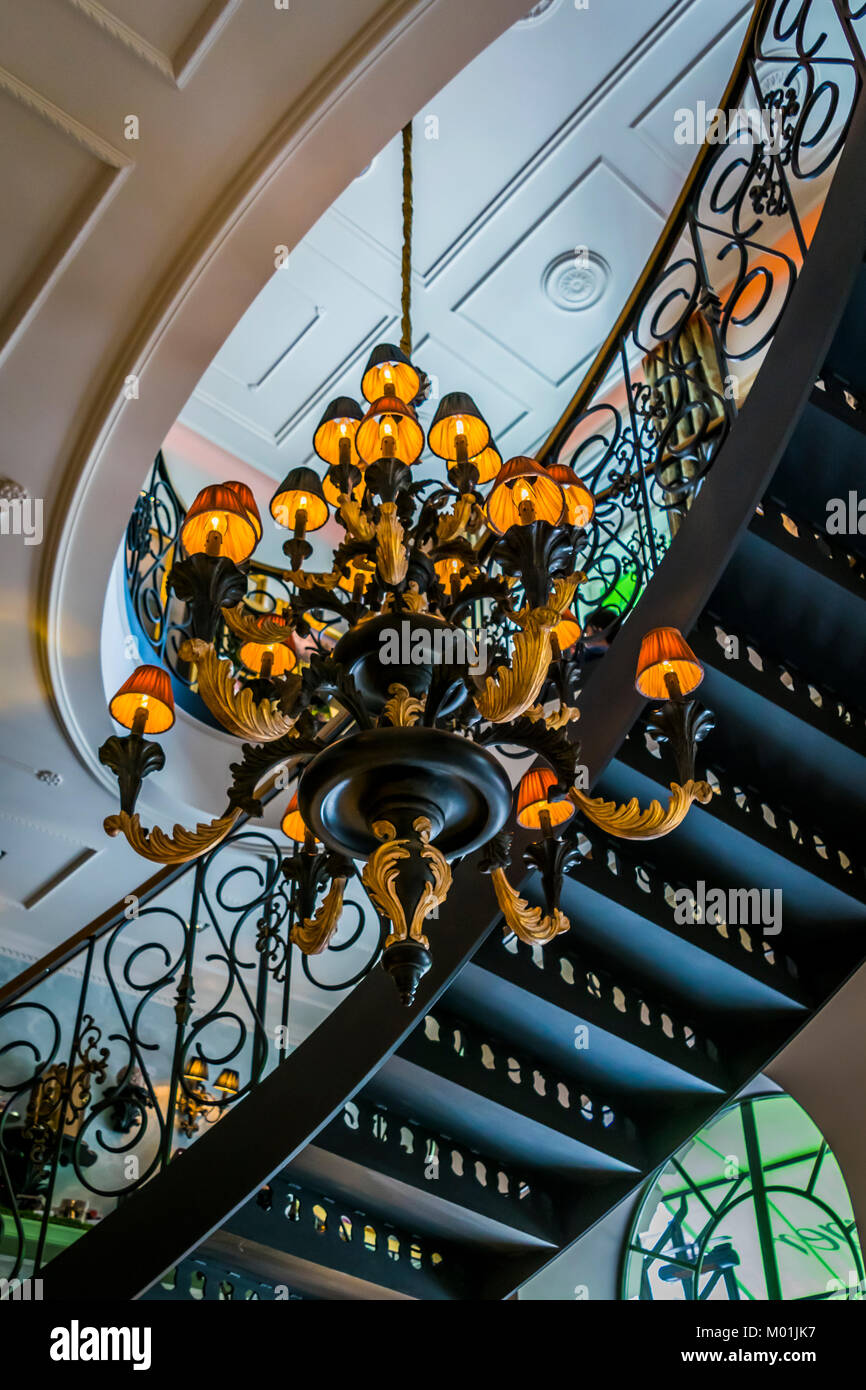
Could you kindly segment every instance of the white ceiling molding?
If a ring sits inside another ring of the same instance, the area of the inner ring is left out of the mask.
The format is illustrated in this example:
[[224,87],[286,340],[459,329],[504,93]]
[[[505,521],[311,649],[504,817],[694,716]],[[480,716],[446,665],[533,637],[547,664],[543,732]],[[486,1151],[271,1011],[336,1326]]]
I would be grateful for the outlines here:
[[[242,0],[212,0],[202,8],[200,4],[196,7],[198,14],[173,53],[167,54],[97,0],[66,0],[69,4],[179,88],[185,85],[204,56],[240,5]],[[173,7],[178,8],[178,0],[172,0]]]
[[[65,199],[59,196],[55,224],[48,230],[41,228],[47,247],[41,255],[38,242],[34,250],[31,228],[21,227],[21,246],[15,246],[12,230],[6,234],[24,267],[12,279],[12,298],[4,304],[0,300],[0,366],[32,320],[68,263],[88,236],[132,167],[130,158],[6,68],[0,67],[0,90],[36,119],[35,124],[44,123],[90,158],[84,164],[70,155],[68,178],[63,178],[63,161],[45,144],[57,136],[27,132],[26,148],[33,161],[30,177],[58,178],[64,185]],[[4,197],[10,198],[9,183],[4,175]],[[17,161],[21,156],[19,148],[11,153]],[[18,132],[18,140],[24,145],[24,132]]]

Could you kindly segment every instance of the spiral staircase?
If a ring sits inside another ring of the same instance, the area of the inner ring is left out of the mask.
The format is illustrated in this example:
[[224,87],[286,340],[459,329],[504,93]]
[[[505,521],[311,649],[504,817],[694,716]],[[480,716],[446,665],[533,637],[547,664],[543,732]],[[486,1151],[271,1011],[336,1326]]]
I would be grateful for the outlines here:
[[[462,862],[437,924],[435,964],[410,1011],[400,1007],[382,970],[370,971],[303,1042],[214,1127],[44,1267],[45,1296],[54,1299],[507,1298],[623,1200],[770,1061],[866,959],[866,862],[853,827],[866,809],[866,681],[860,656],[866,633],[866,552],[858,535],[827,534],[827,500],[856,494],[866,476],[866,226],[864,66],[857,47],[856,86],[845,141],[823,211],[759,372],[678,533],[604,660],[594,664],[581,699],[580,740],[594,790],[614,800],[663,798],[670,778],[664,753],[642,724],[631,678],[641,633],[660,622],[680,625],[707,670],[700,697],[716,714],[716,728],[699,750],[697,770],[715,796],[666,840],[631,846],[583,824],[574,828],[575,855],[561,898],[572,929],[543,950],[503,938],[492,892],[476,861]],[[725,890],[781,890],[781,930],[676,920],[676,894],[700,883]],[[0,1018],[70,956],[61,951],[0,991]],[[682,228],[687,189],[643,279],[665,262]],[[604,375],[602,360],[582,390],[572,422]],[[758,5],[751,44],[781,7]],[[844,2],[835,8],[851,34],[856,16]],[[530,872],[520,890],[532,901],[540,888]],[[511,855],[515,879],[523,843]]]

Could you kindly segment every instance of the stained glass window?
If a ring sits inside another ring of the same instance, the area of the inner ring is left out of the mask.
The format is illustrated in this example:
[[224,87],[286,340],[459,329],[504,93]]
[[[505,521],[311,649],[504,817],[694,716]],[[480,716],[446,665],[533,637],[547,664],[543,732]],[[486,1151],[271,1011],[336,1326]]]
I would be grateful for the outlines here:
[[746,1100],[726,1110],[684,1147],[651,1179],[631,1229],[624,1259],[621,1297],[631,1300],[798,1300],[863,1299],[866,1295],[863,1265],[850,1197],[835,1156],[806,1112],[790,1097],[779,1093]]

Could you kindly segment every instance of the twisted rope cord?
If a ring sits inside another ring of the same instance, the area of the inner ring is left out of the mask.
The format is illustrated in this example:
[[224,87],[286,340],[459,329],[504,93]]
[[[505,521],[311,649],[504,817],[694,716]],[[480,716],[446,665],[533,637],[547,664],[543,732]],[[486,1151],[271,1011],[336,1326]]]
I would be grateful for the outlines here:
[[402,286],[401,306],[402,310],[401,348],[407,357],[411,357],[412,343],[411,304],[411,278],[413,210],[412,124],[411,120],[402,130],[403,164],[403,199],[402,203],[403,231],[402,262],[401,266]]

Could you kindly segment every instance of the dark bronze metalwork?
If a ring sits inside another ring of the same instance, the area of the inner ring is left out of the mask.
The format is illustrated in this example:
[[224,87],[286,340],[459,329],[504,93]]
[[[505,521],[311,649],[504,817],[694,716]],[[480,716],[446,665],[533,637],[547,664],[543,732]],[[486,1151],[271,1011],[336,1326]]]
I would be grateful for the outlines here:
[[165,764],[165,755],[161,745],[154,741],[146,740],[136,731],[124,736],[111,735],[99,749],[99,761],[113,772],[118,780],[121,810],[133,815],[143,779],[154,772],[162,770]]

